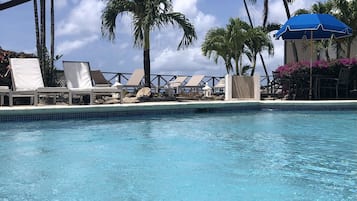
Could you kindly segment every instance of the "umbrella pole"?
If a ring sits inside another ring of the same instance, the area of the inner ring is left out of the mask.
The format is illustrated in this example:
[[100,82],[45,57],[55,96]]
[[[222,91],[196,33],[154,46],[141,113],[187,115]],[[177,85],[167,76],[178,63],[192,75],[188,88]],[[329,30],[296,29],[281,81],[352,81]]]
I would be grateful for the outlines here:
[[311,29],[310,42],[310,54],[311,52],[310,59],[310,72],[309,79],[310,77],[309,84],[309,100],[313,99],[312,98],[312,84],[313,86],[312,81],[313,81],[312,76],[312,65],[313,49],[313,39],[312,41],[313,36],[313,32]]

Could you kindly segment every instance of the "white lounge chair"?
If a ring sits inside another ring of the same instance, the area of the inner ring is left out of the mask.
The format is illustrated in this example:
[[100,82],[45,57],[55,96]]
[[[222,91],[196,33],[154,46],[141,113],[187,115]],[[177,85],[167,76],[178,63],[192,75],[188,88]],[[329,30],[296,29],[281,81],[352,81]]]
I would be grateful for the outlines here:
[[73,104],[72,103],[73,96],[78,95],[78,96],[89,95],[90,97],[90,104],[94,104],[94,100],[97,95],[110,95],[113,93],[120,93],[120,103],[122,103],[122,99],[121,88],[111,87],[94,87],[92,82],[89,62],[71,61],[63,61],[63,68],[67,83],[67,86],[69,90],[69,104]]
[[30,97],[34,105],[38,105],[39,96],[45,95],[54,97],[54,101],[56,101],[56,96],[64,93],[68,93],[68,89],[64,87],[45,87],[42,76],[39,61],[37,58],[11,58],[10,61],[12,80],[12,91],[10,91],[9,101],[9,105],[12,106],[14,97]]

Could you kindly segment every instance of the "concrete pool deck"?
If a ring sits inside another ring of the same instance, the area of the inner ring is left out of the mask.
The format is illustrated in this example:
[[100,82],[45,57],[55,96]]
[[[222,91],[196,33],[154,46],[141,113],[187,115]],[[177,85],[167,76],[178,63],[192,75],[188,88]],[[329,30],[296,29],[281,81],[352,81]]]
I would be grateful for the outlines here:
[[163,102],[148,102],[129,104],[82,105],[52,105],[30,106],[15,106],[11,107],[5,106],[0,107],[0,121],[15,121],[38,120],[74,119],[109,117],[123,117],[149,115],[183,113],[191,113],[204,112],[252,110],[274,109],[279,110],[357,110],[357,100],[352,100],[304,101],[292,101],[272,100],[270,101],[235,100],[231,101],[189,101],[179,102],[175,101]]

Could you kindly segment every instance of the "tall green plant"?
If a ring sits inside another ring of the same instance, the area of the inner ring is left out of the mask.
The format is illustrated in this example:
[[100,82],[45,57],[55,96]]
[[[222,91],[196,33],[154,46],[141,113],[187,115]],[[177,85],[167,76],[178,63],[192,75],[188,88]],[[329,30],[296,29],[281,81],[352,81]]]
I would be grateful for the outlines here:
[[[266,78],[268,83],[270,82],[269,76],[265,62],[263,57],[260,51],[259,54],[260,58],[263,68],[263,69],[265,73]],[[253,28],[254,27],[251,17],[250,13],[246,0],[243,1],[244,5],[248,18],[250,25]],[[265,17],[264,19],[264,23],[267,19],[267,16],[263,16]],[[256,0],[250,0],[251,2],[256,3]],[[264,8],[267,8],[267,5],[264,5]],[[264,3],[268,3],[266,2],[268,1],[264,2]]]
[[219,57],[220,58],[224,60],[225,65],[227,74],[228,74],[233,71],[233,67],[231,61],[231,60],[233,56],[232,48],[230,48],[231,43],[229,42],[229,38],[227,30],[223,28],[216,28],[209,30],[206,36],[201,48],[204,56],[206,56],[209,58],[213,58],[214,61],[217,65]]
[[[256,60],[257,54],[267,49],[271,54],[273,49],[273,45],[270,38],[263,27],[252,28],[248,23],[243,21],[238,18],[231,18],[225,28],[219,28],[211,29],[206,35],[204,43],[202,45],[202,51],[204,55],[210,58],[213,58],[217,64],[218,59],[222,58],[225,63],[227,73],[233,71],[233,65],[235,71],[237,75],[241,75],[246,74],[247,70],[251,68],[251,75],[254,75],[256,64]],[[242,59],[245,54],[251,62],[251,66],[248,68],[242,64]]]
[[178,49],[188,46],[197,38],[194,27],[182,13],[177,12],[173,12],[172,0],[108,0],[102,14],[102,32],[103,36],[107,36],[112,42],[115,38],[116,22],[117,16],[126,13],[131,14],[132,18],[134,41],[134,45],[143,49],[143,61],[145,76],[145,86],[150,87],[150,34],[155,28],[159,29],[169,24],[176,25],[184,31],[183,36],[178,46]]
[[35,24],[36,40],[37,56],[40,60],[41,72],[43,76],[45,86],[55,86],[55,79],[56,69],[54,65],[54,61],[60,58],[60,56],[55,56],[54,49],[54,39],[55,41],[54,32],[55,31],[54,24],[54,0],[50,0],[50,8],[51,26],[51,30],[50,37],[51,43],[50,54],[48,51],[46,44],[46,0],[40,0],[40,13],[38,7],[38,0],[33,0],[34,16]]
[[246,54],[252,64],[251,76],[253,76],[255,72],[256,66],[257,57],[258,53],[260,53],[265,50],[267,51],[269,55],[272,55],[274,52],[273,44],[269,35],[265,32],[263,27],[255,27],[257,28],[252,28],[247,30],[247,36],[245,42],[246,50]]

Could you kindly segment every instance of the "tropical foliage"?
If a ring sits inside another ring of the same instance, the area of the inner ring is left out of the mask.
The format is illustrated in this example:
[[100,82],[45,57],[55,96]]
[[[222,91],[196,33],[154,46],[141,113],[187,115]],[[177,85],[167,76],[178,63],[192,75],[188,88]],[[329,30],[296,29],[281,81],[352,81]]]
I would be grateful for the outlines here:
[[[201,48],[204,55],[212,59],[217,63],[219,58],[223,59],[227,72],[233,72],[233,65],[236,75],[242,75],[246,73],[248,69],[251,69],[251,75],[254,75],[254,71],[256,67],[256,59],[258,53],[264,50],[268,50],[269,55],[273,53],[273,46],[270,38],[266,31],[261,27],[252,28],[250,25],[243,21],[238,18],[235,19],[231,18],[225,28],[216,28],[212,29],[207,33],[204,41]],[[245,67],[242,63],[242,58],[245,54],[251,63],[250,68]]]
[[214,29],[210,29],[206,35],[206,38],[202,46],[203,55],[213,59],[215,63],[218,63],[218,58],[222,58],[225,64],[227,74],[229,74],[229,72],[233,71],[233,67],[231,61],[233,54],[231,51],[229,37],[228,32],[226,29],[222,28],[218,28]]
[[36,40],[37,57],[39,58],[40,62],[41,69],[44,80],[44,84],[47,86],[55,86],[56,69],[54,65],[54,61],[60,57],[54,53],[54,40],[55,35],[54,30],[54,0],[50,0],[50,10],[51,26],[50,39],[51,43],[50,51],[49,53],[46,44],[46,0],[39,0],[40,6],[39,4],[40,10],[38,10],[38,0],[33,0],[34,18],[35,22]]
[[[268,22],[269,6],[269,0],[264,0],[263,5],[264,5],[263,10],[263,22],[262,26],[265,28],[269,27],[268,26]],[[287,18],[288,20],[291,16],[289,8],[289,3],[293,3],[295,1],[293,0],[282,0]],[[291,41],[294,58],[296,62],[300,60],[299,59],[297,49],[295,44],[294,41]],[[249,20],[251,21],[249,12],[248,8],[246,4],[246,0],[244,0],[244,3],[246,11],[248,15]],[[255,0],[249,0],[250,2],[254,3],[258,2]],[[251,24],[252,26],[252,23]]]
[[172,0],[108,0],[105,8],[102,14],[102,34],[111,40],[115,40],[116,22],[117,16],[127,13],[132,16],[133,31],[134,39],[134,45],[140,48],[143,48],[143,61],[145,76],[145,86],[150,87],[150,34],[155,28],[159,29],[169,24],[176,25],[183,30],[183,36],[178,46],[178,49],[188,46],[197,38],[194,27],[182,13],[177,12],[173,12]]

